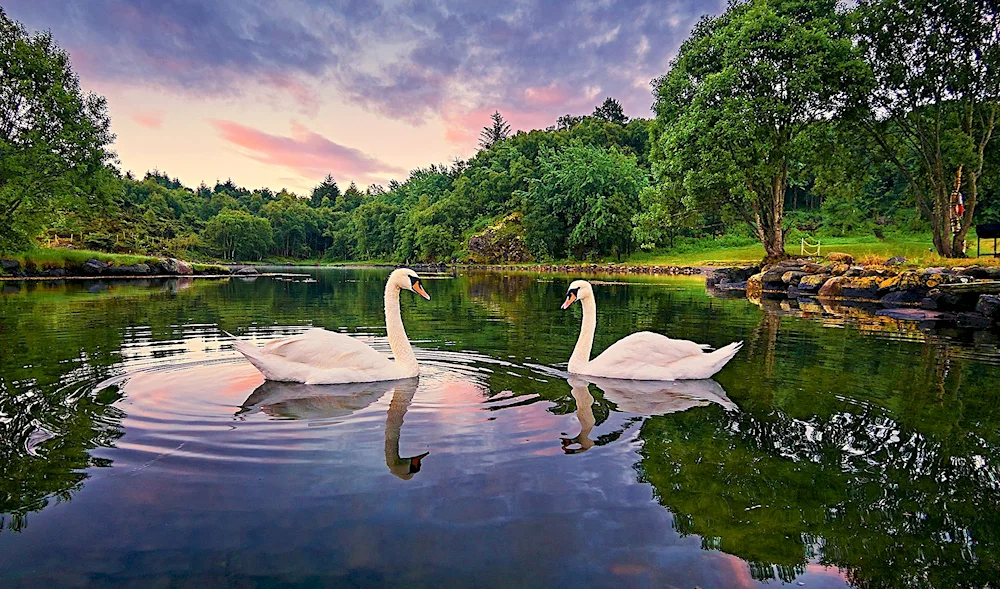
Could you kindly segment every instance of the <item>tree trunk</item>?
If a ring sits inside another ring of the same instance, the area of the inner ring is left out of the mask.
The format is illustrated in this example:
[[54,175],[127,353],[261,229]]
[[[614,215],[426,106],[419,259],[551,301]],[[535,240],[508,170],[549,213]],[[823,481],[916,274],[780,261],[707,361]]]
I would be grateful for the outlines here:
[[786,257],[785,248],[785,236],[783,230],[783,223],[784,203],[787,179],[787,172],[783,168],[780,173],[772,179],[771,185],[767,188],[755,190],[757,197],[752,203],[757,233],[765,250],[766,259],[770,261],[780,260]]

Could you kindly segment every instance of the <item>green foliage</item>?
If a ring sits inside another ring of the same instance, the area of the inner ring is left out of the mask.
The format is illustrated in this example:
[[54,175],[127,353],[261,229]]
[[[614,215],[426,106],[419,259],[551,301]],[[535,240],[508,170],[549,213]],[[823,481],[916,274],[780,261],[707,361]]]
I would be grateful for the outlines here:
[[526,213],[524,222],[529,250],[536,258],[563,257],[570,253],[577,258],[589,256],[626,255],[632,250],[632,218],[639,205],[639,193],[647,183],[646,173],[638,166],[635,158],[613,147],[609,150],[591,145],[576,144],[559,151],[544,151],[541,160],[541,177],[531,183],[526,195]]
[[[94,198],[104,194],[105,183],[92,177],[102,172],[113,155],[108,148],[113,139],[105,98],[81,91],[77,77],[71,68],[68,54],[56,44],[48,31],[31,35],[0,8],[0,251],[26,247],[47,226],[58,207],[73,204],[80,209],[89,206],[88,197]],[[80,191],[88,183],[97,183],[94,190]]]
[[510,126],[499,112],[497,111],[491,116],[492,124],[483,128],[480,134],[480,147],[486,151],[495,145],[507,139],[510,133]]
[[260,260],[273,244],[272,235],[272,228],[268,219],[254,216],[245,211],[237,210],[224,210],[207,223],[203,234],[205,239],[216,247],[223,258],[231,260]]
[[660,181],[678,183],[705,208],[729,206],[752,225],[769,255],[783,257],[784,243],[783,225],[784,203],[793,160],[805,157],[813,146],[806,131],[811,124],[831,116],[831,106],[847,100],[847,92],[857,84],[863,68],[845,31],[845,18],[837,13],[835,0],[753,0],[732,4],[723,16],[703,18],[682,46],[667,75],[655,81],[658,144],[654,152],[654,169]]

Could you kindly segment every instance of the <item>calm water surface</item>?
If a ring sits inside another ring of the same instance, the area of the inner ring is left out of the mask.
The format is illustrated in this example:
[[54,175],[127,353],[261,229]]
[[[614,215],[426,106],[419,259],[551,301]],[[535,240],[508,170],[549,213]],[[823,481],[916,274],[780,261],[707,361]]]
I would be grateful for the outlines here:
[[72,586],[551,586],[746,587],[784,585],[814,587],[980,587],[1000,584],[1000,359],[996,333],[935,330],[838,309],[710,298],[698,278],[608,278],[596,285],[599,319],[596,351],[635,330],[648,329],[717,346],[742,338],[745,348],[713,381],[654,387],[570,380],[564,370],[579,328],[580,309],[558,310],[570,276],[488,273],[424,274],[430,302],[403,293],[403,321],[424,370],[419,379],[374,385],[319,387],[266,383],[234,349],[224,329],[260,343],[314,326],[346,332],[388,353],[381,307],[386,270],[310,270],[311,278],[101,283],[0,283],[0,585],[5,587]]

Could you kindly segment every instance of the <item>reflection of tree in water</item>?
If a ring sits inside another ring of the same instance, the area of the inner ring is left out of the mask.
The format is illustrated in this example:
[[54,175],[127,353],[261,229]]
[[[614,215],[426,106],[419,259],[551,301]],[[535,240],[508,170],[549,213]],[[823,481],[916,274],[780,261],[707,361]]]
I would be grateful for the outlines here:
[[970,415],[957,389],[961,370],[948,357],[947,349],[929,347],[928,355],[904,396],[900,418],[873,404],[842,401],[836,410],[818,412],[807,418],[794,418],[773,406],[751,407],[749,411],[729,414],[716,407],[648,419],[640,433],[644,442],[638,467],[642,479],[653,485],[658,501],[675,514],[674,525],[680,533],[701,535],[704,548],[722,550],[749,561],[754,578],[792,580],[812,558],[847,571],[849,581],[862,587],[933,587],[984,586],[1000,581],[1000,463],[995,414]]
[[[27,525],[27,513],[42,510],[54,498],[59,501],[68,501],[73,493],[81,489],[88,475],[83,470],[92,467],[110,466],[110,460],[90,456],[89,451],[95,448],[112,446],[123,433],[121,423],[124,413],[112,405],[121,397],[116,387],[110,387],[96,393],[83,392],[79,394],[62,390],[46,393],[36,389],[14,394],[0,395],[0,482],[0,514],[9,514],[9,523],[0,518],[0,529],[21,530]],[[0,379],[0,392],[6,389]]]

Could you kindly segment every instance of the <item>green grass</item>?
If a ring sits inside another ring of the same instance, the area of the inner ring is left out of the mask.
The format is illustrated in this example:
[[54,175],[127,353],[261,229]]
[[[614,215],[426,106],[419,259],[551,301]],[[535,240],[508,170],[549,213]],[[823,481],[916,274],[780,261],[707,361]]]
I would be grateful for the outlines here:
[[114,254],[85,250],[74,250],[59,248],[39,248],[31,251],[1,256],[6,258],[18,260],[23,267],[32,264],[41,269],[63,268],[81,264],[89,259],[94,258],[107,263],[113,263],[117,265],[129,265],[139,263],[152,263],[160,259],[159,257],[125,254]]
[[[881,241],[873,236],[830,238],[819,238],[822,256],[836,251],[846,253],[859,259],[869,256],[885,258],[900,256],[907,258],[907,265],[912,264],[926,266],[949,265],[966,265],[970,263],[970,259],[956,260],[942,258],[932,251],[933,244],[930,236],[909,236],[891,236]],[[764,258],[764,251],[761,245],[709,248],[699,251],[675,253],[668,251],[642,252],[630,256],[629,263],[686,266],[732,264],[743,262],[757,262]],[[786,243],[786,252],[794,257],[800,255],[800,242]],[[975,240],[973,238],[967,251],[975,257]],[[988,245],[983,241],[984,253],[992,253],[992,240]],[[993,264],[993,258],[983,257],[977,263]]]

